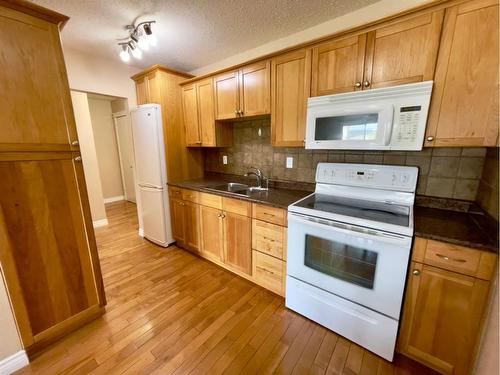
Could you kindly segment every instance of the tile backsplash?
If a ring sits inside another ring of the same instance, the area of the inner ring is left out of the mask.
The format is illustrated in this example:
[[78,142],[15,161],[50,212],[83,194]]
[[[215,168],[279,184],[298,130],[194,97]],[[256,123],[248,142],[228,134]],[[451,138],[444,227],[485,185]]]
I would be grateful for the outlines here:
[[[288,180],[314,183],[316,165],[320,162],[332,162],[386,164],[418,166],[420,170],[417,193],[424,195],[470,200],[475,200],[479,186],[486,153],[486,148],[429,148],[418,152],[352,151],[309,150],[299,148],[283,148],[271,146],[270,125],[270,119],[261,119],[234,123],[234,139],[233,146],[228,148],[205,149],[205,170],[209,172],[229,173],[241,175],[247,172],[251,166],[260,167],[266,176],[274,180]],[[286,168],[286,157],[293,157],[293,168]],[[228,155],[228,164],[223,164],[223,155]]]
[[499,219],[499,148],[488,148],[486,156],[485,163],[480,181],[477,197],[477,201],[481,207],[498,221]]

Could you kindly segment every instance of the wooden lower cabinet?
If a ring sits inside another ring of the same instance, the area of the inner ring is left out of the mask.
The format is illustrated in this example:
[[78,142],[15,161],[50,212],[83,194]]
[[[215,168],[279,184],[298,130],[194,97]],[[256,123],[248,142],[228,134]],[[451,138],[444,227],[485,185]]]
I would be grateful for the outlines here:
[[[447,265],[439,264],[441,268],[418,262],[414,259],[429,259],[436,247],[436,241],[421,240],[417,238],[413,253],[413,261],[410,267],[402,317],[402,321],[397,350],[403,354],[416,360],[444,374],[471,374],[475,352],[478,344],[482,321],[489,294],[489,281],[466,275],[446,269]],[[455,256],[461,256],[453,245],[449,245],[454,248]],[[446,261],[453,263],[453,258],[447,256]],[[483,252],[471,249],[467,251],[477,251],[479,258]],[[442,247],[448,246],[442,242]]]
[[255,250],[252,251],[253,271],[253,276],[256,283],[280,295],[284,296],[285,290],[286,262]]
[[223,217],[224,227],[224,263],[236,269],[249,275],[251,275],[252,271],[251,236],[252,236],[251,230],[252,222],[250,217],[232,213],[225,212]]
[[183,246],[185,242],[184,233],[184,201],[170,198],[170,207],[172,226],[172,230],[174,239],[176,240],[178,245]]
[[223,220],[221,211],[222,210],[206,206],[200,205],[200,215],[201,237],[201,254],[209,259],[213,259],[219,262],[223,260]]
[[200,212],[199,205],[195,203],[184,201],[184,242],[188,250],[198,253],[200,250]]
[[0,259],[8,291],[24,348],[32,354],[67,333],[102,313],[105,300],[96,245],[91,220],[81,162],[73,160],[78,154],[61,152],[45,153],[16,154],[16,160],[5,159],[0,153],[0,173],[2,180],[0,187]]

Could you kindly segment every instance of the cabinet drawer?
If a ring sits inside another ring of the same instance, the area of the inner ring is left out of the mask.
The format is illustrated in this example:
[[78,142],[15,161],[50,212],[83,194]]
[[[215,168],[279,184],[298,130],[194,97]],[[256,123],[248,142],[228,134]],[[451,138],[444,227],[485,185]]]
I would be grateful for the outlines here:
[[171,198],[182,199],[182,189],[175,187],[169,187],[168,189],[169,195]]
[[236,199],[228,198],[224,197],[222,200],[223,210],[229,212],[245,216],[251,216],[251,204],[248,202]]
[[280,225],[285,226],[287,225],[287,211],[283,209],[257,204],[253,204],[253,218]]
[[222,209],[222,197],[217,195],[205,193],[200,192],[198,197],[199,203],[199,204],[210,207],[220,209]]
[[285,232],[286,228],[277,225],[254,219],[253,218],[252,227],[252,248],[280,259],[284,259],[284,244],[286,241]]
[[194,203],[198,203],[198,197],[199,193],[197,191],[185,189],[182,189],[182,199],[186,201],[189,201]]
[[428,240],[425,253],[424,263],[463,274],[476,277],[487,280],[490,280],[493,274],[497,260],[497,256],[495,254],[441,242]]
[[253,277],[255,282],[265,288],[275,292],[281,295],[284,295],[284,279],[286,263],[273,257],[254,250],[252,253]]

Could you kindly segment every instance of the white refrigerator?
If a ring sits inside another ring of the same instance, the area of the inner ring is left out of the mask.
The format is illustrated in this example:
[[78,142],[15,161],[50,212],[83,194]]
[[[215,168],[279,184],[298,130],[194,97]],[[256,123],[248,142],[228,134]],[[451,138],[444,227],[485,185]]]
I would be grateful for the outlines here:
[[167,177],[161,109],[159,104],[144,104],[131,111],[131,113],[136,173],[137,204],[139,219],[139,234],[159,245],[165,247],[174,242],[171,228],[170,211],[167,188],[168,175]]

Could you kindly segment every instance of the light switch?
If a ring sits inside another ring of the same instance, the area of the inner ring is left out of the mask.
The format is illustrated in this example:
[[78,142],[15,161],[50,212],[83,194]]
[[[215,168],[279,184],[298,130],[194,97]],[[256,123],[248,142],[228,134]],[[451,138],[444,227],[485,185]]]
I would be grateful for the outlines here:
[[286,168],[293,168],[293,157],[286,157]]
[[223,164],[226,165],[228,164],[228,159],[227,155],[223,155]]

